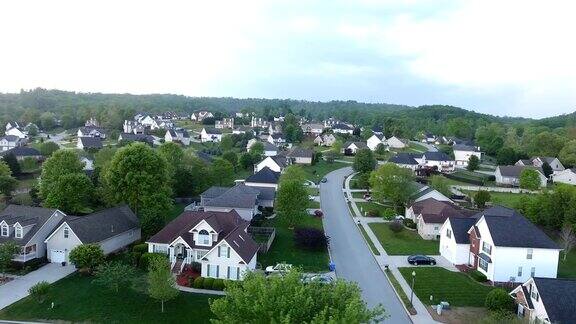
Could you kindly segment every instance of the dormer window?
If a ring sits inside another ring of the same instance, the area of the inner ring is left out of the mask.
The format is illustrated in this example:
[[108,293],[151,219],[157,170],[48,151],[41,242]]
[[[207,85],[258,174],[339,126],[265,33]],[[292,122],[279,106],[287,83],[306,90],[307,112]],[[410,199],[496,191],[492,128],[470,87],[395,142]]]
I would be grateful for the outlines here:
[[21,239],[23,236],[23,230],[21,226],[15,226],[15,238],[17,238]]
[[1,227],[1,236],[5,237],[9,236],[9,226],[7,224],[3,224]]
[[211,235],[205,230],[201,230],[198,235],[198,244],[203,245],[211,245]]

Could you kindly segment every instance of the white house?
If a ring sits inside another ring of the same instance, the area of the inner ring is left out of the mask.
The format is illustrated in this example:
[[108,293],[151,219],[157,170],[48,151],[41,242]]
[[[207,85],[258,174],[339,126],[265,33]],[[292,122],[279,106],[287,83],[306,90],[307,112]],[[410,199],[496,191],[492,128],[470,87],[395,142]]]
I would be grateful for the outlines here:
[[444,195],[437,190],[429,186],[420,184],[421,183],[413,182],[414,186],[416,187],[416,191],[410,198],[411,201],[416,202],[422,201],[427,199],[432,198],[438,201],[453,203],[453,201],[449,198]]
[[333,132],[336,133],[343,134],[347,134],[352,135],[354,131],[354,127],[353,127],[350,125],[342,123],[337,123],[330,126]]
[[17,128],[22,129],[23,127],[21,126],[24,126],[20,124],[16,121],[10,121],[6,124],[5,129],[6,131],[12,128]]
[[432,240],[436,240],[440,239],[440,229],[448,217],[466,217],[471,216],[469,212],[458,207],[450,202],[437,200],[433,198],[428,198],[414,203],[406,208],[405,217],[412,220],[416,223],[418,233],[423,239]]
[[330,147],[333,145],[336,140],[336,137],[332,134],[326,134],[322,135],[318,135],[314,140],[315,145]]
[[430,168],[435,168],[439,171],[447,172],[454,171],[455,167],[455,161],[446,154],[438,151],[434,152],[429,151],[424,153],[419,157],[415,157],[415,160],[422,166]]
[[99,127],[89,126],[83,126],[85,127],[80,127],[77,132],[77,137],[91,137],[106,138],[106,133],[104,129]]
[[576,185],[576,168],[572,168],[570,169],[566,169],[552,175],[552,179],[554,183],[561,183],[573,185]]
[[481,272],[492,282],[523,282],[532,277],[556,278],[560,248],[555,242],[522,215],[515,210],[499,206],[495,206],[468,218],[449,217],[442,226],[439,249],[442,256],[455,265],[466,265]]
[[268,135],[267,139],[267,143],[268,142],[274,145],[280,146],[287,143],[286,139],[282,133],[276,133]]
[[323,124],[303,124],[301,127],[304,133],[308,135],[321,135],[325,128]]
[[275,155],[277,156],[272,156],[264,158],[264,159],[255,165],[254,170],[255,173],[258,172],[266,167],[270,169],[275,172],[281,172],[289,165],[289,161],[285,156],[281,155]]
[[368,146],[363,142],[359,142],[347,141],[342,147],[342,153],[346,155],[354,155],[356,154],[358,150],[364,149],[368,149]]
[[0,150],[3,151],[7,151],[14,148],[19,147],[25,144],[25,140],[14,135],[7,135],[0,138]]
[[388,162],[396,164],[397,166],[410,169],[414,171],[421,167],[420,166],[416,159],[417,158],[421,157],[421,155],[420,154],[410,153],[398,153],[389,158]]
[[291,164],[300,164],[311,165],[313,161],[314,157],[314,151],[307,149],[298,147],[294,147],[296,148],[293,148],[288,152],[286,156],[291,160]]
[[522,319],[526,320],[530,323],[576,323],[576,314],[575,310],[576,300],[576,280],[572,279],[537,278],[530,278],[510,292],[510,294],[517,304],[517,315]]
[[565,168],[558,158],[552,157],[533,157],[530,159],[522,159],[517,161],[515,165],[530,166],[538,167],[543,168],[544,163],[548,163],[552,170],[554,174],[558,173],[565,170]]
[[532,169],[536,170],[539,174],[541,184],[539,185],[542,187],[546,187],[547,183],[547,179],[544,174],[541,168],[537,167],[518,165],[512,165],[510,166],[498,166],[495,171],[495,179],[496,183],[500,185],[513,186],[519,186],[520,184],[519,178],[521,174],[524,169]]
[[159,129],[160,127],[156,120],[149,115],[144,115],[137,119],[137,122],[144,126],[145,127],[150,129],[153,130]]
[[233,129],[234,127],[234,118],[222,118],[224,119],[215,121],[215,128],[218,129],[222,129],[226,128]]
[[82,150],[95,149],[99,149],[103,148],[102,139],[98,137],[78,137],[77,140],[77,148]]
[[187,130],[179,128],[180,129],[167,129],[167,130],[164,137],[165,142],[178,142],[186,146],[190,145],[190,136]]
[[238,183],[232,187],[211,187],[200,195],[201,199],[200,205],[207,211],[217,211],[226,212],[234,210],[244,219],[250,221],[254,215],[258,213],[258,207],[273,207],[275,196],[275,188],[267,187],[248,186],[243,183]]
[[186,211],[168,224],[159,232],[150,238],[147,242],[150,253],[159,253],[168,255],[173,271],[180,272],[185,265],[198,261],[201,265],[201,277],[207,277],[234,280],[241,280],[250,271],[256,269],[257,255],[259,247],[248,232],[249,222],[242,219],[235,211],[225,212],[204,212]]
[[14,127],[10,128],[5,131],[5,135],[7,136],[9,135],[16,136],[21,139],[25,139],[28,137],[26,133],[21,130],[21,129],[17,127]]
[[219,130],[213,128],[209,128],[205,127],[206,128],[203,128],[200,134],[201,143],[202,142],[220,142],[222,138],[222,132]]
[[211,112],[204,110],[200,111],[199,111],[192,113],[191,118],[192,121],[201,122],[205,119],[208,118],[214,118],[214,116]]
[[47,257],[49,261],[54,263],[69,262],[69,255],[71,250],[80,245],[87,244],[94,244],[101,247],[105,255],[121,250],[131,244],[141,239],[141,233],[138,219],[127,205],[107,209],[91,214],[83,216],[65,216],[60,224],[44,241],[47,251]]
[[252,116],[251,121],[250,127],[255,128],[267,128],[268,126],[268,121],[265,119],[260,117],[256,117]]
[[370,150],[375,151],[378,146],[378,145],[382,144],[382,145],[386,146],[386,139],[384,135],[373,134],[367,141],[367,145]]
[[471,156],[476,156],[480,162],[482,155],[479,147],[466,145],[453,145],[453,149],[455,160],[455,165],[459,167],[468,167],[468,162]]
[[391,148],[398,149],[402,149],[408,147],[408,145],[406,141],[395,136],[392,136],[386,140],[387,145]]

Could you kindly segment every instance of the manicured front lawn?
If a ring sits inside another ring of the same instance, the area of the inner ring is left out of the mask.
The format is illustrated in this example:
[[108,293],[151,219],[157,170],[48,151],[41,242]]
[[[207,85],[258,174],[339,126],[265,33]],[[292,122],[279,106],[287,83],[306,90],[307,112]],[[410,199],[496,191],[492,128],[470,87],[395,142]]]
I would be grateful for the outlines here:
[[395,233],[390,230],[387,223],[370,223],[369,225],[372,230],[388,254],[393,255],[410,255],[414,254],[437,255],[439,254],[439,242],[432,240],[424,240],[416,232],[405,229],[399,233]]
[[366,192],[352,192],[352,197],[355,198],[359,198],[363,199],[364,196]]
[[[529,198],[534,196],[534,194],[522,193],[516,193],[494,192],[490,192],[490,202],[494,205],[499,205],[512,208],[515,208],[521,200],[525,197]],[[477,192],[471,191],[463,191],[467,196],[472,196]]]
[[[468,275],[458,272],[454,272],[438,267],[426,267],[422,268],[414,267],[398,268],[408,284],[412,284],[412,271],[416,273],[415,279],[414,292],[423,303],[429,305],[436,304],[442,301],[446,301],[452,306],[459,306],[482,307],[484,306],[486,295],[494,288],[489,286],[482,285],[471,279]],[[429,299],[432,294],[433,302]]]
[[317,183],[327,174],[332,171],[345,167],[350,166],[345,163],[337,162],[329,163],[323,160],[318,162],[313,165],[307,166],[303,166],[302,169],[304,170],[307,179]]
[[558,271],[558,277],[563,278],[576,278],[576,251],[574,248],[568,255],[565,261],[563,261],[563,257],[564,255],[562,251],[560,254],[559,266]]
[[368,235],[363,225],[359,225],[360,230],[363,236],[370,248],[373,254],[378,255],[380,255],[380,253],[377,249],[373,242]]
[[[314,272],[317,271],[328,271],[328,267],[329,259],[327,250],[323,251],[311,251],[303,250],[295,246],[293,238],[293,231],[281,222],[276,219],[264,221],[263,226],[270,226],[276,228],[276,236],[268,253],[258,253],[258,262],[264,267],[284,262],[297,266],[301,266],[304,271]],[[322,228],[322,220],[319,218],[308,216],[301,221],[300,227],[309,227]]]
[[380,214],[380,217],[384,215],[386,210],[389,209],[393,209],[393,207],[391,206],[386,206],[382,205],[372,202],[358,202],[356,203],[358,207],[362,209],[360,210],[364,213],[371,210],[378,210]]
[[[57,282],[52,285],[45,302],[41,304],[28,297],[0,311],[0,319],[11,320],[27,320],[52,321],[57,320],[70,322],[123,323],[207,323],[213,315],[209,308],[208,300],[218,296],[185,293],[181,293],[176,299],[165,303],[165,312],[161,314],[160,303],[149,297],[146,293],[144,274],[140,273],[140,284],[128,289],[121,289],[117,294],[91,282],[95,278],[74,274]],[[55,305],[54,310],[49,307],[53,301]]]

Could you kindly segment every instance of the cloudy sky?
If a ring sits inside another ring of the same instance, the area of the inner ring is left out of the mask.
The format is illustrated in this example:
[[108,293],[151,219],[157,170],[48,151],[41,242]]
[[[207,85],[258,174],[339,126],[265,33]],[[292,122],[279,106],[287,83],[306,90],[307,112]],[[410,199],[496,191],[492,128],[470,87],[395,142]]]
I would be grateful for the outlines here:
[[86,92],[173,93],[194,96],[216,96],[290,98],[326,101],[336,99],[416,105],[429,104],[448,104],[497,115],[540,117],[576,111],[576,25],[574,1],[488,0],[475,1],[417,0],[235,1],[107,1],[29,1],[3,1],[0,6],[0,92],[13,92],[36,87],[53,88]]

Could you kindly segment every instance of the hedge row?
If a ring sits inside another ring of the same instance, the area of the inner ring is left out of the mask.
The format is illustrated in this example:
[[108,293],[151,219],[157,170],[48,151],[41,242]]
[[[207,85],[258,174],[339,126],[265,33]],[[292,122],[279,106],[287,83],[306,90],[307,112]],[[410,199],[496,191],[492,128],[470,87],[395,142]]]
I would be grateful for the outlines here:
[[197,277],[196,279],[190,278],[190,281],[189,286],[194,288],[201,289],[218,290],[220,291],[224,289],[226,285],[229,280],[221,279],[222,278]]

